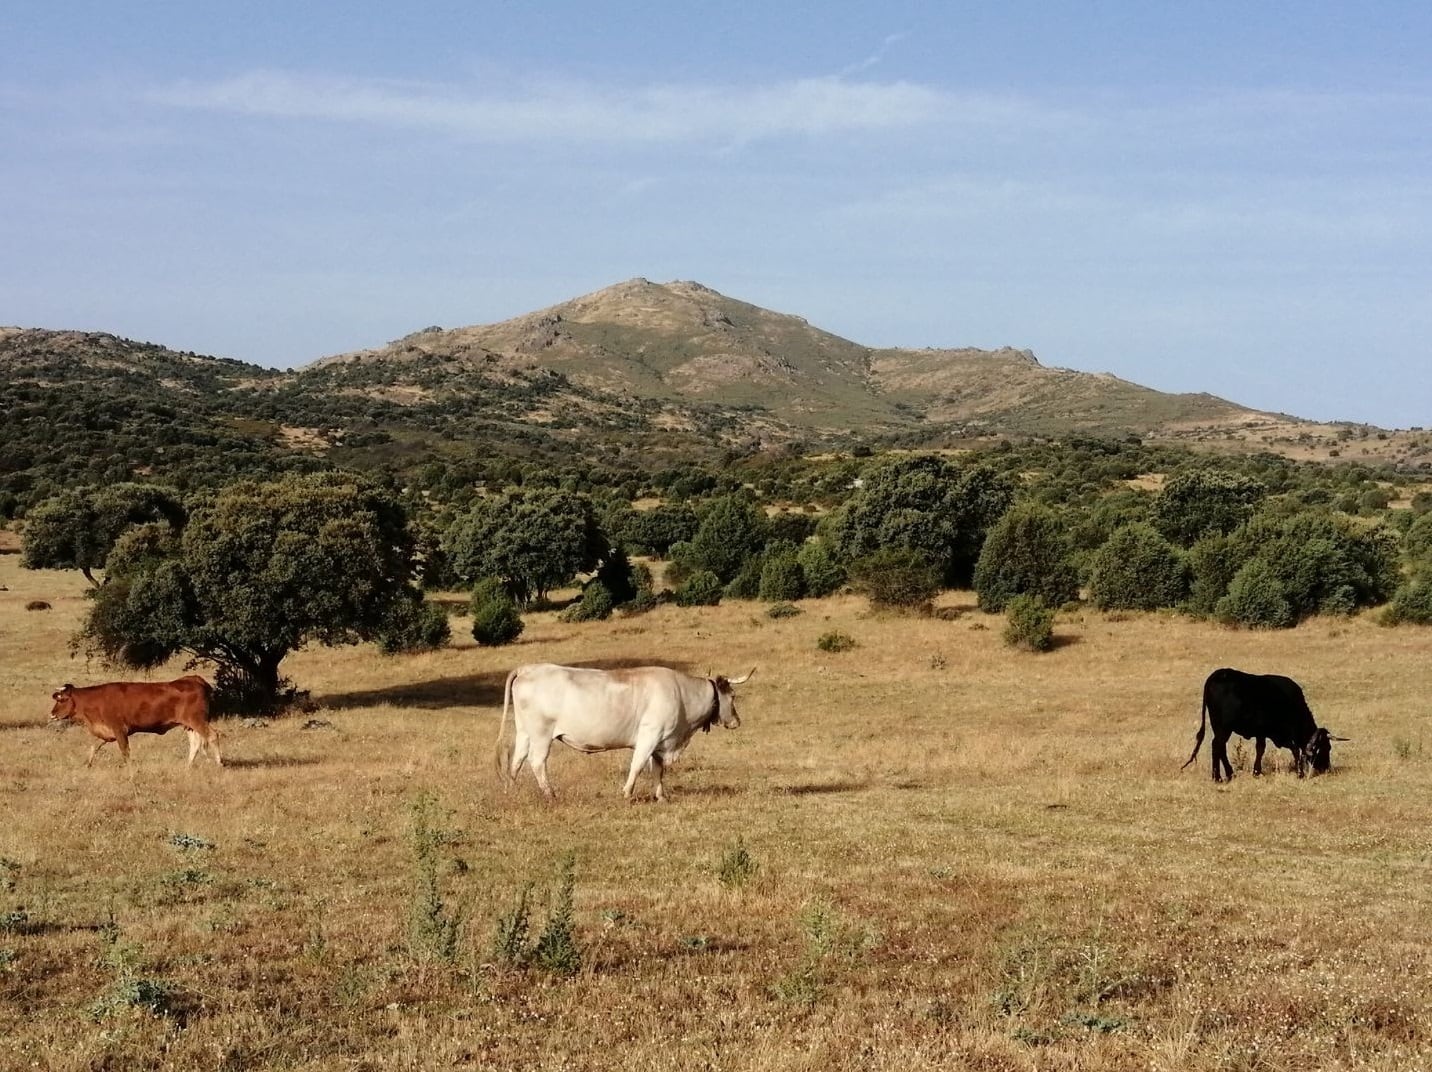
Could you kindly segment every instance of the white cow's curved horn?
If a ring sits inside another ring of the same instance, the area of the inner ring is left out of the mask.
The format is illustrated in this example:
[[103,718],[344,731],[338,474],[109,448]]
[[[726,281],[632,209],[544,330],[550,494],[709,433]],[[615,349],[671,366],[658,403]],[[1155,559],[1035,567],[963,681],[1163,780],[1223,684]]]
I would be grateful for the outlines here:
[[745,675],[739,678],[734,679],[730,679],[729,683],[733,686],[742,684],[749,680],[755,671],[755,667],[751,667],[753,668]]

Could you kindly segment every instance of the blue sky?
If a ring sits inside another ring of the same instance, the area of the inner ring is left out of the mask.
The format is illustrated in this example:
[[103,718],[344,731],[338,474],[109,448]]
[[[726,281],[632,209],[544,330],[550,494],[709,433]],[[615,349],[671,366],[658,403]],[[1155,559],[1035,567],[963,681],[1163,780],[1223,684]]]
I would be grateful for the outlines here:
[[1045,363],[1116,374],[1166,390],[1207,390],[1247,404],[1317,418],[1432,426],[1432,5],[1421,3],[770,3],[758,12],[705,3],[493,3],[15,3],[0,11],[0,323],[105,331],[280,367],[386,341],[418,328],[497,321],[629,278],[692,279],[870,345],[1032,347]]

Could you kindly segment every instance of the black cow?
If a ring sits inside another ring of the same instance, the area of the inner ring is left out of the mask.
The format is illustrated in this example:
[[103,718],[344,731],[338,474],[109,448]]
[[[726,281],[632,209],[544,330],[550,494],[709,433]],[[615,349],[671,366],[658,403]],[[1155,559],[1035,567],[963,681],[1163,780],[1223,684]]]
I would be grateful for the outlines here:
[[1307,762],[1316,774],[1330,770],[1331,740],[1346,741],[1317,726],[1299,685],[1286,676],[1250,674],[1227,667],[1211,672],[1204,685],[1201,722],[1193,751],[1181,770],[1194,762],[1203,741],[1207,723],[1213,723],[1212,771],[1215,782],[1222,780],[1220,765],[1230,781],[1234,773],[1225,748],[1231,734],[1257,739],[1253,774],[1260,775],[1266,740],[1291,751],[1298,776],[1303,778]]

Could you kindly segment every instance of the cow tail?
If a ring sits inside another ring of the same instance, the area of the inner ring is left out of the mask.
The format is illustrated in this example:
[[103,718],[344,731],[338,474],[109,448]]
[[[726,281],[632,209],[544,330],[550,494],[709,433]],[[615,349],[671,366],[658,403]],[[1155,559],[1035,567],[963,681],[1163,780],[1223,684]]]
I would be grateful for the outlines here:
[[1189,758],[1180,769],[1185,769],[1195,761],[1204,739],[1207,720],[1208,706],[1207,694],[1205,690],[1202,704],[1201,723],[1196,736],[1194,749]]
[[499,723],[499,731],[495,745],[494,758],[504,782],[510,783],[512,780],[509,768],[510,750],[504,748],[503,739],[511,698],[513,682],[519,670],[515,669],[508,674],[505,684],[503,708]]

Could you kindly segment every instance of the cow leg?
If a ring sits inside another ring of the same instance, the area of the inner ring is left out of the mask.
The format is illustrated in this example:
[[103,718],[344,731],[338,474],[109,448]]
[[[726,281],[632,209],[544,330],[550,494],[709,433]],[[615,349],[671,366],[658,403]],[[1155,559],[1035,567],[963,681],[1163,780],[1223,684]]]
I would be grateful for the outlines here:
[[549,800],[554,800],[557,796],[548,779],[546,766],[552,742],[550,738],[537,737],[530,740],[527,752],[527,758],[531,765],[534,776],[544,796]]
[[660,761],[656,759],[656,750],[660,740],[640,733],[635,743],[629,774],[623,789],[623,795],[627,800],[631,799],[639,773],[650,760],[657,772],[658,788],[660,784]]
[[1227,770],[1227,780],[1231,780],[1233,776],[1233,770],[1227,756],[1227,747],[1228,735],[1216,733],[1212,741],[1213,773],[1213,781],[1218,782],[1223,781],[1222,771]]
[[85,765],[87,768],[91,767],[96,756],[99,751],[108,741],[101,739],[93,747],[90,752]]
[[186,731],[188,736],[189,746],[187,765],[192,768],[196,757],[203,746],[203,741],[199,733],[194,730],[190,729]]
[[222,768],[223,765],[219,747],[219,734],[217,730],[211,726],[208,729],[207,737],[205,743],[207,748],[218,767]]
[[129,747],[127,734],[122,731],[117,732],[115,740],[121,754],[123,763],[127,764],[129,760]]
[[530,742],[527,734],[517,731],[514,738],[513,750],[509,760],[508,773],[508,787],[510,791],[523,766],[527,762]]
[[1305,761],[1304,754],[1302,749],[1295,748],[1291,750],[1293,757],[1295,770],[1298,778],[1305,778]]
[[1252,773],[1256,776],[1261,776],[1262,772],[1262,761],[1265,753],[1266,739],[1260,735],[1256,740],[1255,760]]
[[659,752],[654,752],[650,758],[650,762],[655,783],[655,800],[660,803],[665,802],[663,779],[665,762]]

